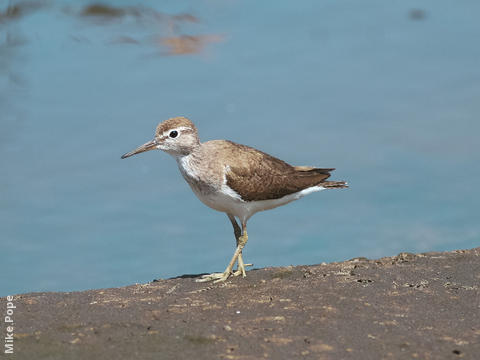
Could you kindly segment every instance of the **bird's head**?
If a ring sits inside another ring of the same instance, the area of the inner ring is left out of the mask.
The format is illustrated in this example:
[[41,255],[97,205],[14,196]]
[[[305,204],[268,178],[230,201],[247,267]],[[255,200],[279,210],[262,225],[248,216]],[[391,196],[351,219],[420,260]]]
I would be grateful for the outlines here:
[[196,127],[190,120],[184,117],[175,117],[162,122],[157,126],[154,139],[142,145],[130,152],[122,155],[122,159],[147,151],[156,149],[164,151],[175,157],[181,157],[189,154],[200,144]]

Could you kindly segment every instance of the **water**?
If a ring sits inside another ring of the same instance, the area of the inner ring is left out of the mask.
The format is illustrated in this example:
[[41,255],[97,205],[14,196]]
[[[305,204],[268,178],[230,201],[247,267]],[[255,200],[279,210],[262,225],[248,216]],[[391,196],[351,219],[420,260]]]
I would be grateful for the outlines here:
[[294,164],[338,168],[331,179],[349,181],[351,189],[318,193],[284,207],[255,215],[249,222],[250,239],[243,256],[257,267],[339,261],[357,256],[378,257],[409,251],[447,250],[479,246],[480,234],[478,210],[480,82],[479,3],[475,1],[452,2],[435,0],[419,2],[349,1],[260,2],[212,1],[151,2],[115,1],[115,7],[92,8],[87,1],[14,3],[0,4],[0,265],[0,295],[34,291],[66,291],[125,285],[184,274],[222,271],[235,249],[232,228],[226,216],[205,207],[196,199],[180,175],[172,158],[160,152],[150,152],[122,161],[120,155],[151,139],[157,123],[172,116],[187,115],[197,124],[202,140],[225,138],[259,148]]

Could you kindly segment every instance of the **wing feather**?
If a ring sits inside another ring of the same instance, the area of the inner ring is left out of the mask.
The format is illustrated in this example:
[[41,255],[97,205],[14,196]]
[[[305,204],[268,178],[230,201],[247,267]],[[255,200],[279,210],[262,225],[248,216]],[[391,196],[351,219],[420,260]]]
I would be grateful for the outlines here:
[[235,144],[238,152],[234,162],[230,162],[226,175],[227,185],[233,190],[240,195],[243,200],[248,201],[253,201],[277,199],[285,196],[319,184],[330,176],[330,172],[335,170],[331,168],[325,169],[303,166],[292,166],[285,162],[279,159],[255,149],[243,145]]

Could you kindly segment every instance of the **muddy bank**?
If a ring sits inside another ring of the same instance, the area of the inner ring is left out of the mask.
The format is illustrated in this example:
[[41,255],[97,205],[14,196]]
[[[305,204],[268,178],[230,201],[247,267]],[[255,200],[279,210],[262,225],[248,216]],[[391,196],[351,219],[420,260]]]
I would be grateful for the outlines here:
[[[261,269],[249,271],[246,279],[234,278],[223,284],[196,283],[191,277],[162,280],[146,284],[117,288],[68,293],[33,293],[14,296],[14,354],[4,356],[19,359],[271,359],[369,359],[373,358],[474,359],[480,354],[480,248],[441,253],[407,254],[377,260],[357,259],[344,262],[321,265]],[[7,298],[1,298],[0,307],[7,310]]]

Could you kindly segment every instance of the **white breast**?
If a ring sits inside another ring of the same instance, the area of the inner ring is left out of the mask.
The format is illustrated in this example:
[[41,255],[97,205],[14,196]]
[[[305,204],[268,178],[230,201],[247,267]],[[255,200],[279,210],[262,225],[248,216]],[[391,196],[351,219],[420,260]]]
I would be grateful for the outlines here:
[[221,180],[208,179],[208,174],[202,173],[195,163],[191,156],[185,156],[177,159],[177,163],[181,173],[197,197],[206,205],[218,211],[234,214],[232,211],[236,205],[244,202],[238,194],[227,186],[225,177]]

